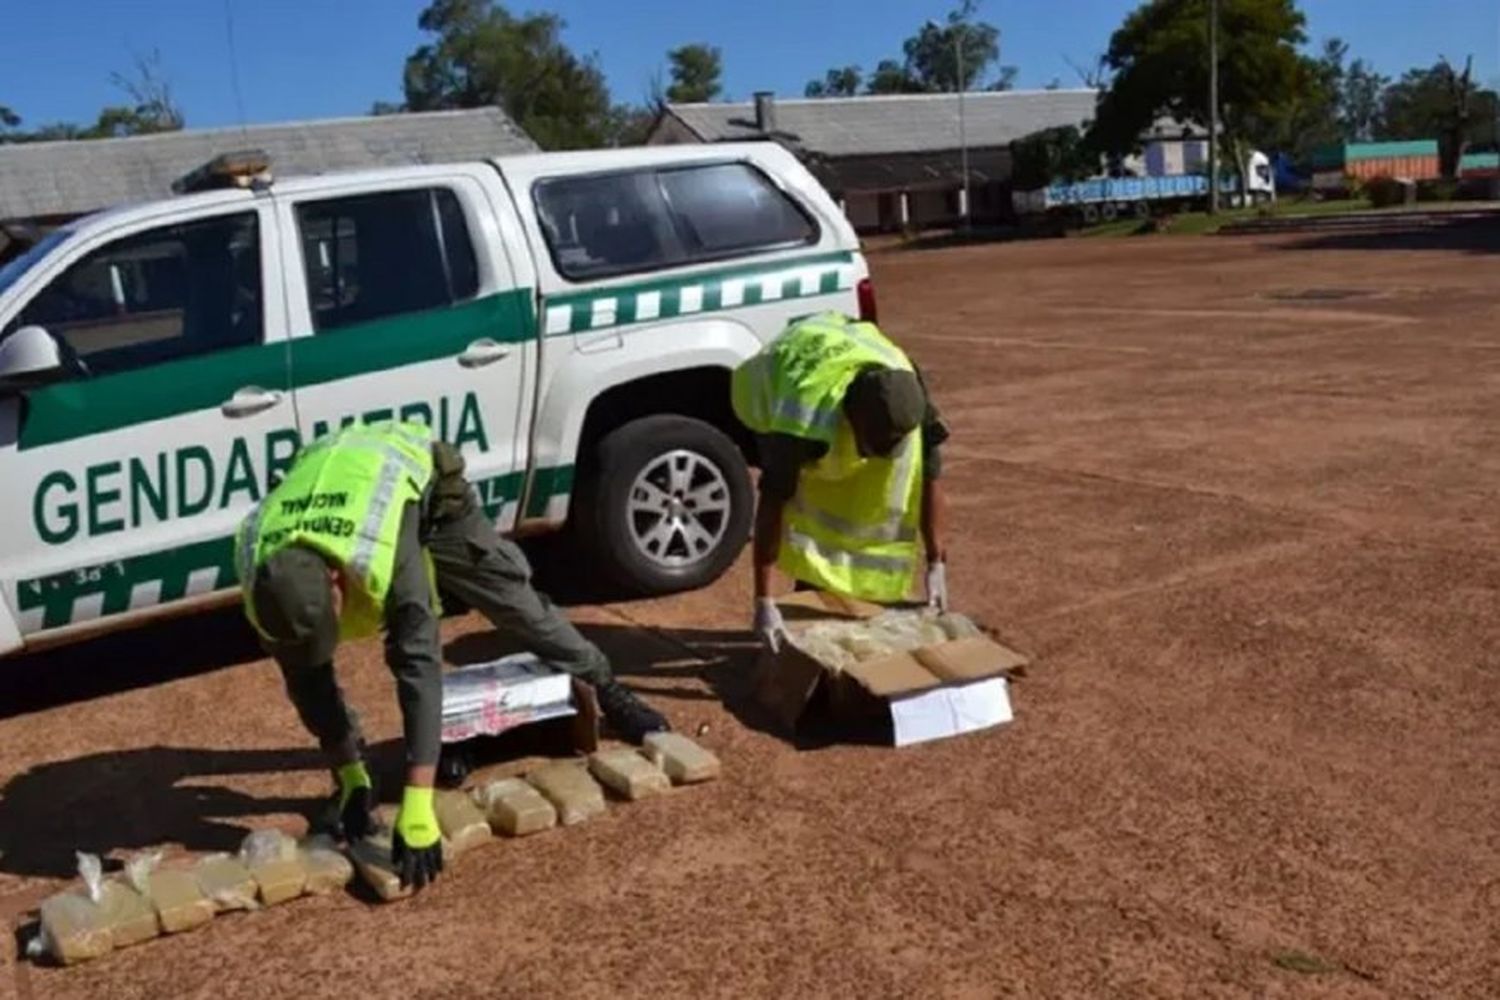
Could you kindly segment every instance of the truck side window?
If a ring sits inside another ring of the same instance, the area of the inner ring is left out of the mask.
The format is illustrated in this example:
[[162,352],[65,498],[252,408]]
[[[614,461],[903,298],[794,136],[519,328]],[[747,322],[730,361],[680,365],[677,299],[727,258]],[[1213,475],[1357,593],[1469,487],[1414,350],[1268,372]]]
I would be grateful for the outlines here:
[[816,239],[817,233],[812,221],[766,178],[747,164],[734,163],[662,171],[660,179],[673,215],[684,232],[690,255],[718,256],[729,253],[805,243]]
[[651,168],[600,175],[548,179],[537,184],[534,196],[546,241],[558,272],[571,280],[586,280],[724,259],[767,250],[815,242],[819,236],[815,222],[791,199],[753,166],[743,163],[718,163],[679,167]]
[[39,325],[63,342],[95,374],[119,372],[224,349],[257,344],[262,340],[262,289],[258,218],[251,212],[176,224],[131,235],[87,254],[44,288],[5,329],[5,335],[22,326]]
[[461,205],[452,190],[437,188],[397,191],[302,203],[297,209],[314,331],[323,333],[389,316],[438,308],[473,297],[478,291],[478,264]]

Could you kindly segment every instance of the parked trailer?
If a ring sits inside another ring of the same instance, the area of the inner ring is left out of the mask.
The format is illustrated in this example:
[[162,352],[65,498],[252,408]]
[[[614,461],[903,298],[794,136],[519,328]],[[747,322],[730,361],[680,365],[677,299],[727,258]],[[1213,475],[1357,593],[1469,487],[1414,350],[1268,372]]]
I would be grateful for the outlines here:
[[[1037,190],[1013,193],[1013,203],[1017,213],[1023,216],[1049,215],[1070,217],[1088,225],[1124,217],[1147,218],[1154,208],[1180,209],[1206,202],[1209,196],[1209,178],[1205,175],[1192,174],[1154,177],[1100,178],[1070,184],[1056,184]],[[1274,200],[1276,187],[1269,158],[1256,151],[1249,160],[1249,187],[1251,200],[1257,202]],[[1227,202],[1238,204],[1243,201],[1237,181],[1226,179],[1223,188]]]

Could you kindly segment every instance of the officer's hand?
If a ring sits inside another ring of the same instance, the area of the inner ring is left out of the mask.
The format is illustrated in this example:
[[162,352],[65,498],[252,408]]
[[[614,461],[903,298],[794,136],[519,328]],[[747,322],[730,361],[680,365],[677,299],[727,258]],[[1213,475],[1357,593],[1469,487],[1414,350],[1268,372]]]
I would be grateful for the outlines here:
[[942,612],[948,611],[949,605],[946,578],[946,564],[940,560],[929,564],[926,576],[926,589],[929,608]]
[[351,844],[360,841],[373,832],[375,825],[372,814],[374,799],[373,783],[363,761],[357,761],[337,769],[340,799],[340,826],[344,838]]
[[789,638],[782,614],[772,598],[764,597],[756,600],[753,624],[753,630],[766,649],[773,653],[779,652],[782,642]]
[[419,890],[435,880],[443,868],[441,834],[433,807],[433,788],[427,787],[406,786],[396,822],[392,842],[392,861],[403,888],[411,884]]

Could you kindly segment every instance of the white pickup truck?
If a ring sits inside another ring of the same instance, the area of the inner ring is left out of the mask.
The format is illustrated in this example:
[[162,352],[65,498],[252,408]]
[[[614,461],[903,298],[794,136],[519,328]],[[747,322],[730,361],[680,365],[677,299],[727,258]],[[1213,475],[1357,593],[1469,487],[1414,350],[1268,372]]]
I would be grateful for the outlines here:
[[235,596],[230,540],[241,517],[276,481],[303,443],[345,423],[395,418],[425,422],[466,454],[470,476],[498,530],[519,533],[573,526],[591,556],[576,569],[643,593],[703,586],[727,570],[747,539],[752,503],[746,456],[751,444],[729,409],[729,372],[797,317],[829,309],[873,317],[874,297],[855,235],[836,205],[794,157],[772,142],[523,156],[474,163],[271,180],[262,163],[246,171],[232,159],[202,174],[211,189],[103,212],[55,230],[0,271],[0,655],[31,649]]

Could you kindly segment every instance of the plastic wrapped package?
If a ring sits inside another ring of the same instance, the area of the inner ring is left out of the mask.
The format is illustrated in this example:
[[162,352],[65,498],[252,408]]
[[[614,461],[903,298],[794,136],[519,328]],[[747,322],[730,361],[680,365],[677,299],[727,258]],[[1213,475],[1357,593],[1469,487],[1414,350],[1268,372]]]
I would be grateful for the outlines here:
[[302,863],[306,873],[305,891],[312,895],[325,895],[344,889],[354,876],[353,864],[336,846],[332,839],[324,834],[304,839],[299,845]]
[[716,756],[681,734],[670,732],[656,732],[647,735],[644,740],[644,751],[657,767],[664,771],[674,784],[688,784],[711,780],[719,777],[721,770],[720,762]]
[[550,829],[557,825],[557,810],[535,787],[520,778],[509,778],[491,782],[474,790],[471,794],[476,805],[484,814],[493,829],[508,836],[524,836]]
[[414,890],[412,886],[402,887],[391,857],[392,847],[392,835],[390,829],[384,828],[351,846],[350,853],[355,868],[360,876],[382,901],[387,902],[411,896]]
[[103,924],[108,930],[115,948],[128,947],[157,937],[161,932],[161,927],[155,910],[146,897],[124,881],[116,879],[106,879],[103,884],[99,905]]
[[574,825],[607,811],[602,788],[588,773],[584,766],[570,762],[559,762],[544,766],[528,774],[525,778],[557,808],[560,823],[564,826]]
[[247,836],[240,849],[240,858],[256,882],[260,903],[268,906],[275,905],[297,898],[305,891],[308,875],[295,840],[279,830],[262,830],[253,832]]
[[983,633],[967,616],[956,613],[937,613],[927,610],[894,610],[883,612],[869,619],[821,621],[803,627],[794,634],[793,641],[799,648],[832,672],[840,672],[857,663],[956,639],[976,637]]
[[216,912],[215,902],[206,895],[192,872],[183,870],[153,870],[146,878],[146,895],[157,914],[163,931],[170,934],[191,930],[211,922]]
[[487,843],[493,836],[485,816],[467,794],[455,791],[443,791],[434,796],[434,809],[442,835],[447,842],[449,854],[457,855]]
[[40,907],[40,934],[38,939],[41,952],[63,966],[103,957],[114,948],[113,937],[108,926],[104,924],[101,908],[84,892],[71,889],[48,898]]
[[202,857],[192,872],[200,888],[206,897],[213,901],[216,909],[220,913],[233,910],[253,910],[258,908],[256,883],[248,868],[236,858],[223,852]]
[[967,616],[957,613],[948,612],[938,616],[937,620],[950,640],[979,637],[983,634],[980,628]]
[[630,749],[598,750],[589,757],[589,768],[594,777],[604,785],[623,797],[632,801],[668,791],[672,783],[665,773],[640,753]]

